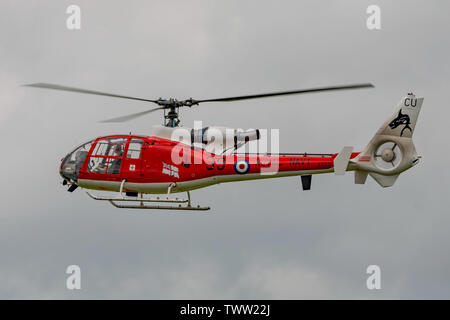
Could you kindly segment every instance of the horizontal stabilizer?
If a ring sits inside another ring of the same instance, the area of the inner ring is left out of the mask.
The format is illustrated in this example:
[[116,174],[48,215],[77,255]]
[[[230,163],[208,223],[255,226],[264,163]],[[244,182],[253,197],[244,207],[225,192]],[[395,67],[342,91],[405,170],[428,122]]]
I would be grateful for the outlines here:
[[347,169],[348,163],[350,159],[353,149],[353,147],[345,146],[341,151],[336,157],[334,160],[334,171],[336,175],[344,175]]
[[395,182],[399,175],[399,174],[388,176],[375,173],[369,173],[372,178],[381,186],[384,187],[388,187],[392,186]]

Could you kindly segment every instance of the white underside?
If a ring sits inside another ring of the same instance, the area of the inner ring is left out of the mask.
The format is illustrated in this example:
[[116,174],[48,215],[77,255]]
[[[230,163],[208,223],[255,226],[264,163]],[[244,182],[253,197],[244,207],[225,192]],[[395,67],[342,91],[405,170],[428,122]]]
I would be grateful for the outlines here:
[[[273,174],[265,174],[255,173],[251,174],[220,175],[201,179],[197,179],[186,181],[175,182],[176,186],[171,188],[171,193],[183,192],[201,188],[221,183],[241,181],[274,178],[315,174],[330,173],[334,170],[333,169],[313,170],[307,170],[283,172],[277,172]],[[124,189],[125,191],[129,190],[141,193],[158,194],[166,194],[172,182],[156,183],[134,183],[124,182]],[[95,180],[79,179],[78,184],[80,187],[88,189],[112,191],[119,191],[120,189],[121,182]]]

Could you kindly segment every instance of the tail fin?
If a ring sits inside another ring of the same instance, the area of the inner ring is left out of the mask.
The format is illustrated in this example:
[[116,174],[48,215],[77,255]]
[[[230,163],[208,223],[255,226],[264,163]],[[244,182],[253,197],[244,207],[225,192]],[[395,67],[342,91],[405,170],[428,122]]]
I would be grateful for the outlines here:
[[410,168],[418,163],[420,156],[417,155],[412,139],[413,134],[418,117],[424,98],[417,98],[411,93],[410,93],[400,101],[391,117],[386,120],[366,147],[358,156],[351,160],[352,166],[355,171],[355,183],[362,184],[365,182],[365,178],[368,174],[373,178],[383,187],[388,187],[393,185],[400,173]]
[[384,135],[400,137],[411,138],[413,134],[418,117],[424,98],[416,98],[411,92],[399,102],[397,106],[393,115],[381,126],[376,135]]

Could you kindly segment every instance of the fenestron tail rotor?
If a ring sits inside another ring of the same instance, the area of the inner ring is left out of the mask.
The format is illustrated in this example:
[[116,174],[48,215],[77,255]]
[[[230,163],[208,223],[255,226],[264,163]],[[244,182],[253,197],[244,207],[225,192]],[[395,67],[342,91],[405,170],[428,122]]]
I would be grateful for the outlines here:
[[402,159],[402,152],[398,144],[392,141],[388,141],[380,145],[375,152],[375,162],[377,167],[384,170],[391,170],[398,166]]
[[178,110],[181,107],[191,107],[206,102],[228,102],[253,99],[300,94],[319,92],[333,91],[355,89],[368,88],[375,87],[369,83],[323,87],[286,91],[238,96],[219,98],[197,100],[192,98],[184,100],[170,99],[164,99],[160,98],[156,100],[135,97],[115,94],[98,91],[83,89],[72,87],[46,83],[32,83],[24,86],[49,89],[104,96],[148,102],[157,104],[160,107],[140,112],[131,114],[102,121],[100,122],[121,122],[128,121],[153,112],[157,110],[164,110],[165,126],[174,127],[179,125]]

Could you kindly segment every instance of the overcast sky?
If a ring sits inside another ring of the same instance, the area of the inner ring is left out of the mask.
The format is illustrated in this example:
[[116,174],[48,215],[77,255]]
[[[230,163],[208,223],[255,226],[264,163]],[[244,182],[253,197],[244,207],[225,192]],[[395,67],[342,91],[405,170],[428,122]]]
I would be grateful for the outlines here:
[[[448,116],[450,3],[442,1],[154,1],[0,1],[0,127],[1,141],[0,192],[0,298],[127,298],[148,299],[235,298],[288,299],[311,298],[450,298],[450,224]],[[192,192],[194,202],[214,208],[208,214],[121,210],[89,199],[82,189],[68,194],[58,174],[60,159],[78,144],[99,136],[115,133],[149,134],[151,126],[162,122],[158,112],[124,124],[105,124],[98,121],[154,107],[142,102],[19,87],[32,82],[47,82],[150,98],[207,98],[372,81],[376,88],[343,92],[325,93],[229,103],[211,103],[180,112],[184,126],[192,126],[195,119],[205,124],[242,128],[280,128],[280,152],[337,152],[346,144],[361,150],[407,91],[425,98],[413,141],[422,157],[420,164],[400,176],[393,188],[382,188],[370,177],[365,185],[354,185],[353,174],[313,176],[312,191],[302,192],[299,177],[218,185]],[[83,289],[70,291],[65,288],[67,266],[73,264],[81,266]],[[381,266],[381,291],[366,289],[366,267],[373,264]],[[72,3],[81,7],[81,30],[66,29],[66,8]],[[381,7],[381,30],[368,31],[366,8],[372,3]]]

